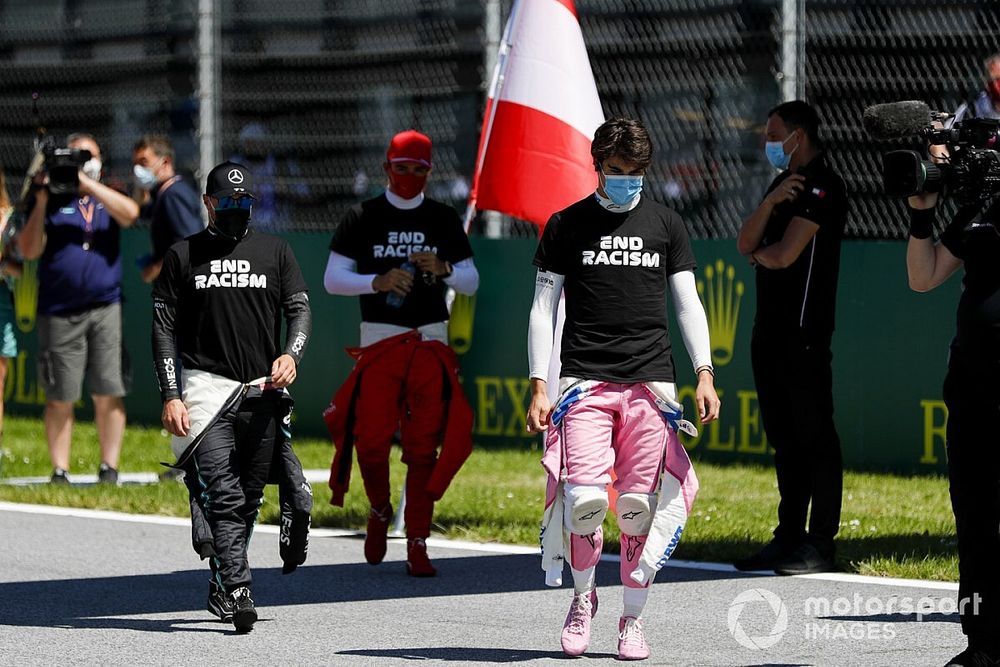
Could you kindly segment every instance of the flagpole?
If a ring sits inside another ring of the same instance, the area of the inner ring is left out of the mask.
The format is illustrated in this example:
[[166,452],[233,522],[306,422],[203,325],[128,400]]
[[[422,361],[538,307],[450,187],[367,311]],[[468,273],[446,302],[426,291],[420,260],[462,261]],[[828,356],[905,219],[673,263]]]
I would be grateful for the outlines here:
[[522,0],[514,0],[501,42],[493,81],[487,99],[492,99],[492,103],[484,132],[484,137],[481,143],[482,149],[477,158],[477,162],[473,177],[473,186],[470,196],[463,224],[467,234],[476,211],[476,196],[478,180],[485,162],[486,153],[488,149],[501,92],[504,83],[508,62],[508,56],[512,45],[510,40],[519,7]]

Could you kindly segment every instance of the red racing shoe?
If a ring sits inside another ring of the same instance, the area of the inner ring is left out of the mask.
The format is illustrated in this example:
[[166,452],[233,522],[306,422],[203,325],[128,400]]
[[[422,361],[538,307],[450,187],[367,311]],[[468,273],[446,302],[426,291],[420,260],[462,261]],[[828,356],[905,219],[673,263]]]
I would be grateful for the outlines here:
[[410,576],[419,577],[432,577],[436,575],[436,570],[431,563],[427,554],[426,543],[424,538],[410,538],[407,542],[407,571]]
[[371,507],[367,525],[367,531],[364,546],[364,552],[366,560],[369,564],[376,565],[382,562],[386,554],[387,548],[387,535],[393,512],[391,504],[387,504],[380,510]]

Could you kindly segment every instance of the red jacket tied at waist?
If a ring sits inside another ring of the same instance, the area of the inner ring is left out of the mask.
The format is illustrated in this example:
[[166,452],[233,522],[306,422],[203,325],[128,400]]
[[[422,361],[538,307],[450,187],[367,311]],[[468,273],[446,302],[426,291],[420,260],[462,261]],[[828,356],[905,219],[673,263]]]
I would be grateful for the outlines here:
[[360,379],[366,368],[383,353],[402,344],[419,345],[431,352],[439,360],[448,380],[446,421],[441,449],[426,491],[434,501],[441,498],[452,480],[472,452],[472,439],[473,412],[465,396],[458,378],[458,359],[451,348],[437,341],[423,341],[418,331],[410,331],[362,348],[347,348],[348,354],[357,361],[354,369],[341,387],[337,390],[323,416],[335,448],[329,481],[332,492],[331,505],[343,506],[345,494],[348,490],[353,457],[355,409],[361,384]]

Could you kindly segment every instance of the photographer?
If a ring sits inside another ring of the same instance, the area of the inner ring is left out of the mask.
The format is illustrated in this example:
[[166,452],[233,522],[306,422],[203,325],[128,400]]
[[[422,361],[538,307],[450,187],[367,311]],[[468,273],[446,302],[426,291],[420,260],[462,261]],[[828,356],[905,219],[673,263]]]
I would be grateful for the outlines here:
[[85,370],[93,400],[102,460],[99,470],[99,482],[117,483],[117,468],[126,418],[122,397],[127,393],[122,342],[120,227],[132,226],[139,214],[138,205],[130,198],[98,182],[102,171],[100,147],[91,135],[78,132],[67,137],[67,148],[89,151],[90,156],[78,171],[78,191],[63,195],[50,192],[57,185],[43,172],[36,177],[34,195],[27,205],[28,221],[17,242],[24,259],[39,259],[38,280],[39,381],[47,396],[44,421],[53,470],[52,483],[67,483],[72,428],[74,419],[73,404],[79,399]]
[[1000,640],[996,632],[1000,624],[1000,584],[998,523],[1000,519],[1000,451],[995,444],[1000,428],[1000,233],[1000,201],[984,206],[962,207],[935,243],[932,239],[938,193],[923,193],[908,198],[911,219],[907,253],[907,269],[910,288],[925,293],[941,285],[964,264],[963,292],[958,306],[956,334],[951,344],[948,370],[944,383],[944,399],[948,409],[947,448],[951,498],[956,522],[960,571],[959,604],[963,632],[968,636],[969,648],[948,662],[949,667],[1000,664]]

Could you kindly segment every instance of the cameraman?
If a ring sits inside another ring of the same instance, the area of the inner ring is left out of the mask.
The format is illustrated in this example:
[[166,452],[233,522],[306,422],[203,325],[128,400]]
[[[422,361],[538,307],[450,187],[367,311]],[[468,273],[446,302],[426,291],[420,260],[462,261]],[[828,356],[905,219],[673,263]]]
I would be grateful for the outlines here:
[[1000,450],[996,442],[1000,428],[1000,236],[1000,202],[995,201],[987,207],[961,208],[935,244],[932,237],[938,193],[926,193],[908,198],[911,219],[907,253],[907,269],[910,288],[923,293],[938,287],[964,265],[963,290],[958,307],[956,335],[952,341],[943,394],[949,413],[947,425],[947,449],[951,499],[956,522],[960,572],[959,605],[963,632],[968,636],[969,648],[951,660],[949,666],[1000,664],[1000,569],[996,566],[1000,556]]
[[99,470],[99,482],[117,483],[117,468],[126,418],[123,397],[127,392],[124,370],[122,338],[120,227],[130,227],[138,217],[139,207],[132,199],[98,182],[102,171],[100,148],[93,136],[78,132],[67,137],[68,148],[90,151],[91,157],[79,170],[79,188],[74,195],[51,195],[46,174],[38,174],[33,200],[28,201],[29,218],[17,241],[24,259],[39,259],[38,284],[39,381],[47,395],[44,422],[53,469],[52,483],[67,483],[74,404],[79,399],[85,370],[93,400],[102,460]]

